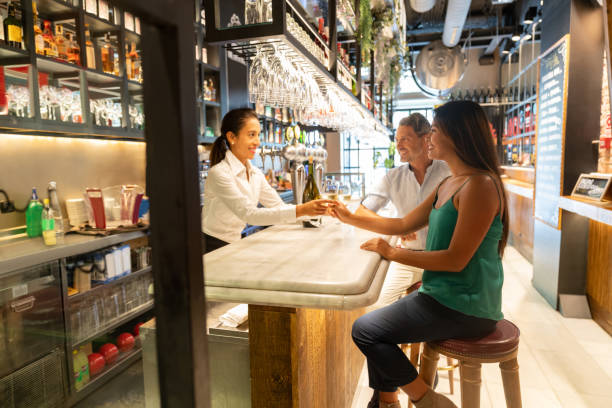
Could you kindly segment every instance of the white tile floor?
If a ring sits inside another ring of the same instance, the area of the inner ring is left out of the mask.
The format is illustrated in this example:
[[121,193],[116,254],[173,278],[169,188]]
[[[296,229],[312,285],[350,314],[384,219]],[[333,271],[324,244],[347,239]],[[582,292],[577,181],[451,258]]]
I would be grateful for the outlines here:
[[[592,320],[565,318],[552,308],[532,286],[532,265],[513,248],[508,246],[504,259],[505,281],[503,291],[503,310],[505,317],[515,323],[522,330],[518,357],[520,368],[523,408],[554,408],[561,407],[584,408],[612,408],[612,337]],[[481,408],[498,408],[506,406],[500,372],[497,364],[485,364],[482,371]],[[365,408],[373,392],[368,388],[367,373],[365,366],[351,408]],[[460,407],[459,374],[455,370],[455,393],[450,395],[447,372],[440,372],[437,391],[445,393]],[[407,407],[407,396],[402,393],[400,399],[403,408]]]

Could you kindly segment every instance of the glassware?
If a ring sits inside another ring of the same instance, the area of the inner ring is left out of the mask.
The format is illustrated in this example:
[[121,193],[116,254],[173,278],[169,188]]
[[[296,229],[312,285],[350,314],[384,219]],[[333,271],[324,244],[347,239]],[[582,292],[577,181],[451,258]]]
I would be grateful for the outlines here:
[[336,180],[332,178],[328,178],[324,181],[323,192],[326,198],[332,200],[336,200],[338,199],[339,187],[339,182]]
[[260,22],[260,14],[258,8],[258,0],[245,0],[245,24],[247,25],[252,24],[256,24]]

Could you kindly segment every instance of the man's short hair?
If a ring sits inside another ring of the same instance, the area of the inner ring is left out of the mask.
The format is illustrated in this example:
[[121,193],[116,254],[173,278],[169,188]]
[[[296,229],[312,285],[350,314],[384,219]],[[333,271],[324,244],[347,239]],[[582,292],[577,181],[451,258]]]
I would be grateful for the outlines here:
[[418,113],[413,113],[408,116],[401,119],[398,126],[410,126],[419,137],[429,134],[431,127],[429,122],[422,114]]

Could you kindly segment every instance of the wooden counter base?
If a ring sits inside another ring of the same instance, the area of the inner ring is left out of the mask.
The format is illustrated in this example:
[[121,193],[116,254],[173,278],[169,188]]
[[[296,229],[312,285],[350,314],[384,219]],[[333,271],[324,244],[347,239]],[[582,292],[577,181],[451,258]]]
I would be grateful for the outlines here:
[[249,330],[251,381],[251,403],[253,408],[301,408],[350,407],[364,362],[364,357],[351,340],[351,329],[353,322],[365,312],[364,308],[344,311],[297,308],[289,308],[249,305]]
[[586,290],[593,319],[605,330],[612,336],[612,226],[590,220],[589,225],[588,260]]

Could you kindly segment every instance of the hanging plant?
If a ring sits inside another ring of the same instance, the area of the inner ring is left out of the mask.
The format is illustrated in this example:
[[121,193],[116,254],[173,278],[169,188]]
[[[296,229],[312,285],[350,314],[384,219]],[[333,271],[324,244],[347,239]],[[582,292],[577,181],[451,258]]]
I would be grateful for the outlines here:
[[359,5],[360,9],[360,15],[357,33],[357,36],[360,42],[362,54],[363,65],[368,66],[370,62],[370,54],[374,47],[372,32],[372,14],[370,6],[370,0],[361,0]]

